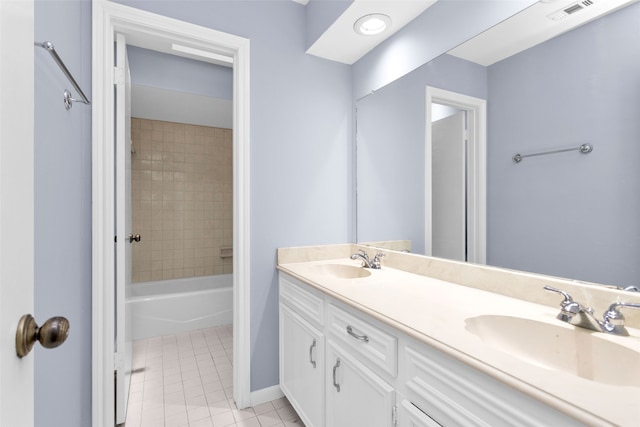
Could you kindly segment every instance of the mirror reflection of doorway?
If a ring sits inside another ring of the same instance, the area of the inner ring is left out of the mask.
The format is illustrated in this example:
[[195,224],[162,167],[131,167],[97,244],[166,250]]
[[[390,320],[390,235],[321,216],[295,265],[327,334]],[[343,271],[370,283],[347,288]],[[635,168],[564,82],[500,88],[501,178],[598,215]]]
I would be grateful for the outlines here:
[[467,195],[466,148],[467,141],[466,122],[466,111],[440,104],[433,103],[432,130],[432,221],[432,256],[462,261],[467,261],[467,204],[466,199]]
[[486,100],[427,86],[426,92],[425,173],[425,254],[433,256],[482,264],[486,263]]

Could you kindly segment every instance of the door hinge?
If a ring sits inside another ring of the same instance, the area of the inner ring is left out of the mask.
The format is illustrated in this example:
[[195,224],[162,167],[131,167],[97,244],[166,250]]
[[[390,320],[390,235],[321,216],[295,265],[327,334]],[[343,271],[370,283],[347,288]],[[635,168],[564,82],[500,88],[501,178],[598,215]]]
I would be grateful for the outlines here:
[[114,354],[114,360],[113,358],[114,366],[114,370],[116,371],[124,369],[124,358],[122,354],[118,352],[117,352],[115,353]]
[[395,404],[392,408],[392,422],[394,426],[397,425],[397,409],[398,409],[396,405]]
[[124,73],[124,69],[121,67],[116,67],[118,66],[114,67],[114,85],[118,86],[124,84],[125,82]]

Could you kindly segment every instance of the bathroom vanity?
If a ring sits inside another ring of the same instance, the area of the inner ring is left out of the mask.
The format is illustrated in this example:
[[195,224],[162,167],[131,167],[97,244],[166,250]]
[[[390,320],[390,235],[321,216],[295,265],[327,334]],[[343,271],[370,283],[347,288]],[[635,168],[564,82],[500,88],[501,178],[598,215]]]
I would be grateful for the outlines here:
[[[600,306],[629,297],[627,302],[637,302],[637,295],[550,277],[386,251],[382,270],[366,269],[349,256],[362,248],[374,254],[374,249],[353,245],[337,245],[324,247],[280,249],[278,253],[280,317],[280,386],[307,427],[336,426],[390,427],[395,426],[579,426],[634,425],[640,418],[640,376],[637,372],[640,361],[640,340],[637,329],[627,328],[632,336],[622,337],[588,331],[557,320],[560,298],[542,289],[543,285],[561,288],[601,312]],[[629,311],[627,326],[638,321]]]

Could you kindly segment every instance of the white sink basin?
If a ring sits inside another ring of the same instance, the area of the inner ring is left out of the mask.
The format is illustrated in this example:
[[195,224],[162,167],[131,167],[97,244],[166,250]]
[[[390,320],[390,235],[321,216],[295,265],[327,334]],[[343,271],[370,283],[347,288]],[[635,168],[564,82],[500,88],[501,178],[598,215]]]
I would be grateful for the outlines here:
[[[486,344],[498,350],[509,354],[527,363],[547,369],[565,372],[591,381],[620,386],[629,386],[640,387],[640,352],[611,341],[608,336],[561,323],[555,324],[515,317],[492,315],[483,315],[465,320],[467,330],[477,336]],[[636,339],[629,337],[616,337],[616,339]]]
[[370,276],[371,272],[366,268],[343,264],[321,264],[310,267],[313,274],[324,275],[334,278],[345,279],[351,279],[364,278]]

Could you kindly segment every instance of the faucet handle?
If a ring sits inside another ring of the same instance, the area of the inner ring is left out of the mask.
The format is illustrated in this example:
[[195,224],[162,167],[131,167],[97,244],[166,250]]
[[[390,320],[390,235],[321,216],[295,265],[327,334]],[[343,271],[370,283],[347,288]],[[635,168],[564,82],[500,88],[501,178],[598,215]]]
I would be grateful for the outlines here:
[[564,298],[565,299],[561,302],[561,306],[564,306],[574,302],[571,296],[566,292],[560,289],[549,286],[544,286],[544,289],[549,291],[554,292],[561,294]]
[[[562,295],[564,299],[560,304],[561,310],[556,317],[560,320],[566,322],[570,322],[572,318],[580,312],[583,308],[578,303],[573,301],[572,297],[566,292],[562,290],[549,286],[544,286],[544,289],[549,291],[558,293]],[[585,310],[591,314],[592,314],[593,310],[589,308]]]
[[367,252],[363,249],[359,249],[358,251],[365,259],[369,260],[369,257]]
[[622,335],[629,335],[624,328],[625,316],[618,310],[623,307],[627,307],[640,309],[640,303],[631,303],[617,302],[610,305],[609,309],[604,313],[603,318],[603,324],[606,331],[616,333]]
[[377,253],[371,263],[372,268],[377,269],[381,269],[381,258],[385,256],[385,254],[383,253]]

